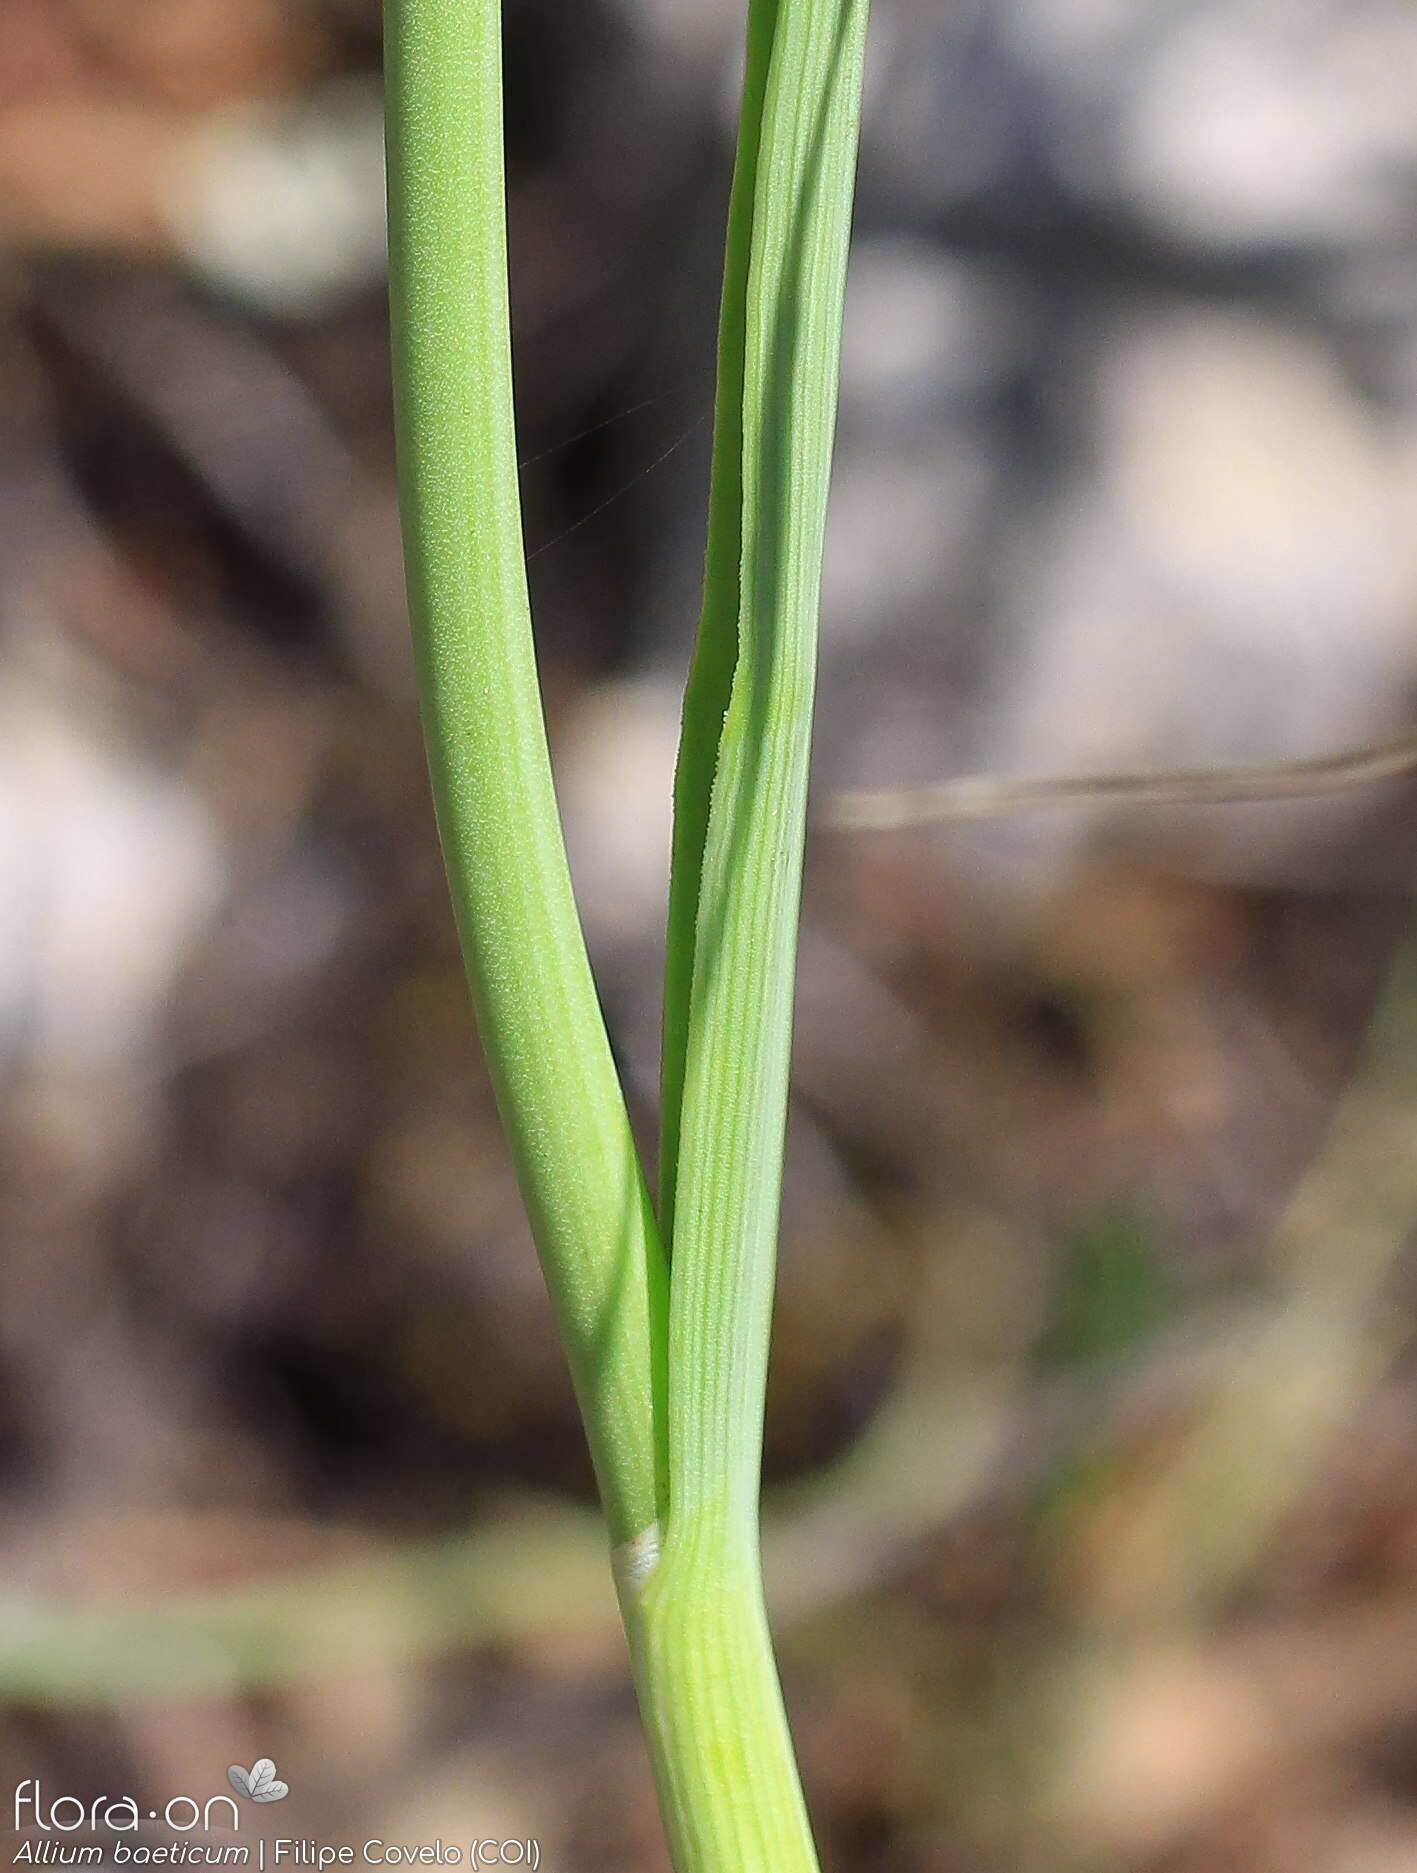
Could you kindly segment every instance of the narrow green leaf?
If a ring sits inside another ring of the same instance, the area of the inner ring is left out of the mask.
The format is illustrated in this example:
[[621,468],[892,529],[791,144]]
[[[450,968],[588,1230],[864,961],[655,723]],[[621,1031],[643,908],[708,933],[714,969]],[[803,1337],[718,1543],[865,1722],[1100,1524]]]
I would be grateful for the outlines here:
[[713,495],[704,610],[686,707],[679,769],[666,995],[661,1214],[672,1226],[669,1369],[670,1508],[663,1554],[643,1589],[635,1633],[642,1701],[677,1869],[809,1873],[816,1865],[763,1611],[757,1525],[762,1418],[784,1140],[822,550],[836,409],[841,319],[857,145],[867,0],[752,0],[744,108],[725,276]]
[[743,546],[744,400],[749,279],[763,109],[780,0],[759,0],[749,12],[741,118],[729,212],[719,329],[715,413],[703,598],[694,655],[686,690],[676,773],[663,1009],[659,1178],[659,1217],[665,1243],[672,1255],[673,1218],[704,850],[708,829],[711,794],[739,648],[740,571]]
[[[670,1365],[672,1509],[676,1517],[727,1495],[742,1520],[756,1518],[757,1460],[785,1120],[822,550],[835,420],[841,318],[854,177],[866,0],[772,0],[755,8],[754,35],[771,37],[751,224],[740,417],[727,419],[724,447],[742,439],[737,651],[718,743],[700,863],[676,1178]],[[704,649],[715,668],[724,653],[720,630]]]

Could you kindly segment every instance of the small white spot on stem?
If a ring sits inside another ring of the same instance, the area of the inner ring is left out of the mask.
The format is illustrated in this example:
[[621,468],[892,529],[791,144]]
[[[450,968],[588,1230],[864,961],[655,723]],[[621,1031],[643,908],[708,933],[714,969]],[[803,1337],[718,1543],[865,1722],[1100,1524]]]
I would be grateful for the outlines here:
[[622,1596],[628,1597],[638,1593],[648,1579],[659,1559],[661,1550],[661,1529],[657,1521],[617,1548],[612,1553],[612,1565],[617,1588]]

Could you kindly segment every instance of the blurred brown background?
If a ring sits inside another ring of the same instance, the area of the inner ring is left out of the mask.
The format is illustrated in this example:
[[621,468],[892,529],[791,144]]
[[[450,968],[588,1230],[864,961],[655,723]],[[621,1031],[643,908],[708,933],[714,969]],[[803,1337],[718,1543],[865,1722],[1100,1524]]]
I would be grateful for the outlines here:
[[[768,1455],[768,1553],[786,1679],[827,1867],[842,1873],[1403,1873],[1417,1864],[1416,1037],[1404,944],[1415,859],[1407,785],[1295,804],[1034,814],[987,827],[848,834],[830,825],[837,792],[948,776],[1295,758],[1397,731],[1417,701],[1417,20],[1404,0],[876,0],[825,607],[820,730]],[[6,0],[0,11],[0,1453],[0,1802],[26,1776],[55,1796],[216,1794],[230,1762],[273,1756],[292,1793],[265,1831],[340,1841],[535,1837],[548,1869],[665,1867],[568,1389],[475,1046],[431,827],[402,610],[383,308],[378,7],[370,0]],[[699,574],[716,283],[741,25],[735,0],[511,0],[507,10],[511,216],[527,534],[555,755],[597,972],[638,1118],[651,1135],[669,770]]]

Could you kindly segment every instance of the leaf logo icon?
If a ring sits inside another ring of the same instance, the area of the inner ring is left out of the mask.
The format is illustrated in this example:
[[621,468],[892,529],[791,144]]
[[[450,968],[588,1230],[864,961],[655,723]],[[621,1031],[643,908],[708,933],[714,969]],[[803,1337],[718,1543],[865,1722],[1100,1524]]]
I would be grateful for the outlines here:
[[230,1765],[227,1772],[228,1781],[237,1792],[256,1803],[268,1803],[284,1799],[289,1793],[288,1784],[278,1778],[274,1762],[269,1757],[256,1760],[249,1772],[239,1764]]

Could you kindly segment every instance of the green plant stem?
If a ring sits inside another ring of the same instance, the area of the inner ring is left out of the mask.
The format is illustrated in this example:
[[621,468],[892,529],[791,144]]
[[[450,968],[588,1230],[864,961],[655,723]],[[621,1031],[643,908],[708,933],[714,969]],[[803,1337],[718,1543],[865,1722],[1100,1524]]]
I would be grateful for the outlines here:
[[625,1542],[656,1523],[664,1501],[666,1272],[577,918],[552,783],[535,663],[520,516],[511,376],[502,141],[500,22],[497,0],[387,0],[385,19],[393,353],[406,571],[426,740],[441,839],[482,1040],[578,1395],[613,1541]]
[[632,1604],[642,1701],[677,1869],[806,1873],[817,1866],[763,1612],[758,1526],[761,1435],[785,1127],[822,550],[836,410],[841,320],[855,171],[866,19],[866,0],[751,0],[738,160],[728,236],[706,592],[678,767],[666,999],[666,1109],[661,1175],[672,1205],[669,1400],[671,1503],[663,1556]]
[[575,912],[552,785],[534,661],[517,488],[507,287],[498,0],[386,0],[390,262],[400,482],[410,605],[438,822],[485,1050],[575,1380],[616,1550],[616,1578],[660,1794],[678,1873],[809,1873],[816,1865],[763,1610],[757,1515],[763,1398],[784,1134],[819,587],[859,109],[866,0],[751,0],[745,103],[727,254],[709,565],[679,780],[666,1018],[666,1200],[676,1259],[672,1288],[637,1162]]

